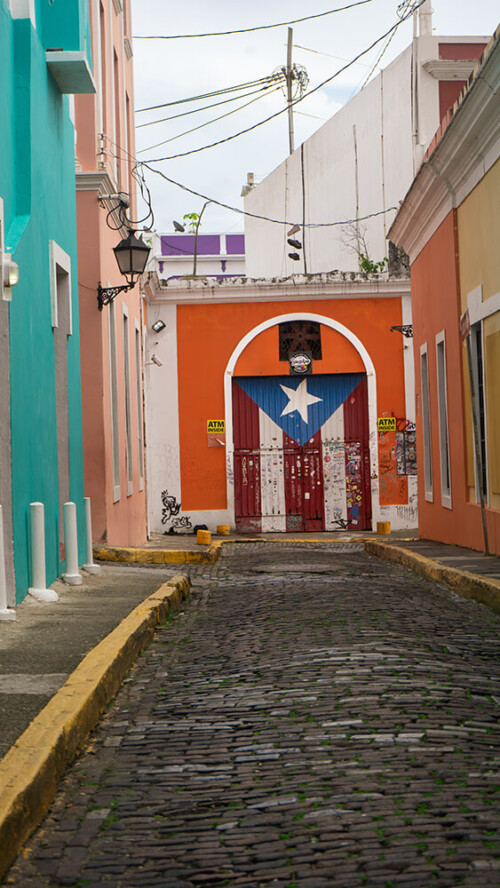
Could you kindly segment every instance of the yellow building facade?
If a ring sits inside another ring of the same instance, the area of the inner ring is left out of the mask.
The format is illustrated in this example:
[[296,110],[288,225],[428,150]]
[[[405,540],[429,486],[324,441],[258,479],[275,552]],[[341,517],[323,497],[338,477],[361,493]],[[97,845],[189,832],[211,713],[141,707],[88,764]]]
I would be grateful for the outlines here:
[[[471,322],[472,355],[478,377],[483,444],[485,460],[485,493],[489,506],[494,509],[500,509],[500,160],[497,161],[458,208],[458,235],[460,267],[461,316],[468,308]],[[474,446],[470,389],[467,368],[466,348],[464,343],[464,413],[466,421],[467,481],[471,501],[476,497],[476,474],[474,466]]]

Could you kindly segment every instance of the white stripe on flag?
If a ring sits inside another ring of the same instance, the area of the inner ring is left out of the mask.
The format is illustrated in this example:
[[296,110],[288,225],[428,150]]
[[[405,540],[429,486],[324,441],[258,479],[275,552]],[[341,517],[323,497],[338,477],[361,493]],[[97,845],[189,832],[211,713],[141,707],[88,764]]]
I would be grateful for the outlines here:
[[321,432],[323,451],[324,498],[325,516],[325,531],[339,529],[339,524],[335,523],[340,519],[347,520],[345,457],[344,408],[342,404],[322,427]]
[[261,491],[262,519],[261,526],[262,532],[286,532],[286,514],[284,476],[283,430],[259,407],[259,419],[261,458],[260,462],[261,470]]

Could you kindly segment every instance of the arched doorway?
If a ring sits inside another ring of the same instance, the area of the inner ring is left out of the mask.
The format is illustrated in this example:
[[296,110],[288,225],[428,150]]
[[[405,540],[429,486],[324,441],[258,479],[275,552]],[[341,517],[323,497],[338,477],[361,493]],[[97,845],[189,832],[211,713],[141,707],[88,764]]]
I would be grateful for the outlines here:
[[[363,530],[372,527],[374,494],[378,498],[378,485],[374,483],[372,466],[376,465],[376,437],[373,433],[376,421],[375,376],[372,362],[362,343],[343,325],[327,317],[301,313],[273,318],[251,331],[236,348],[226,370],[226,426],[228,433],[228,499],[238,531],[315,531],[341,529]],[[239,376],[234,373],[238,358],[252,341],[271,326],[300,319],[309,319],[329,327],[345,336],[358,352],[365,372],[315,374],[308,376]]]

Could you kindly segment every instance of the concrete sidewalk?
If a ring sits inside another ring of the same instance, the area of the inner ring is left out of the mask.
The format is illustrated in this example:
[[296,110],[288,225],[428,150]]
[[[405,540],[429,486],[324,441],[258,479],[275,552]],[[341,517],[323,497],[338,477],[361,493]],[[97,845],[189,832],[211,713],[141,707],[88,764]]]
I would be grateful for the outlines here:
[[59,580],[52,586],[60,596],[55,603],[42,603],[29,598],[18,607],[16,622],[0,622],[0,752],[5,755],[0,761],[0,880],[33,830],[45,816],[64,771],[84,744],[105,709],[116,693],[135,659],[149,644],[159,623],[180,607],[189,592],[188,576],[179,576],[176,568],[127,567],[113,565],[104,567],[100,575],[86,576],[82,586],[67,586]]
[[437,543],[421,541],[399,532],[383,538],[375,534],[338,532],[327,534],[219,536],[209,548],[197,545],[195,535],[156,535],[142,549],[95,548],[96,556],[106,560],[97,576],[86,575],[82,587],[67,586],[59,580],[53,585],[60,597],[57,603],[41,603],[29,598],[17,609],[17,621],[0,623],[0,755],[5,756],[0,762],[0,848],[9,849],[8,859],[0,853],[0,878],[48,808],[62,774],[116,692],[133,661],[150,640],[157,624],[180,605],[189,592],[189,567],[179,569],[179,564],[211,566],[217,561],[225,545],[241,545],[258,540],[289,546],[362,543],[368,552],[403,565],[432,580],[449,585],[460,594],[487,604],[500,612],[500,558]]

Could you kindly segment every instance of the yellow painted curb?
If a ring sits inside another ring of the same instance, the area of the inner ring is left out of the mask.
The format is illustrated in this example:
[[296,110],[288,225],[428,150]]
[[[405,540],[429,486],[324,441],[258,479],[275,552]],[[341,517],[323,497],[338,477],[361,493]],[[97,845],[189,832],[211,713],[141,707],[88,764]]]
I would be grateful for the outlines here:
[[173,550],[150,548],[144,548],[96,546],[93,550],[93,555],[96,560],[129,563],[158,564],[212,564],[216,562],[220,554],[220,543],[212,543],[205,551]]
[[485,604],[494,610],[500,613],[500,581],[493,578],[485,578],[476,574],[443,565],[439,562],[402,547],[396,546],[380,541],[369,540],[364,543],[365,551],[383,559],[402,564],[408,567],[418,574],[434,581],[444,583],[462,596]]
[[138,606],[105,638],[89,652],[60,689],[28,727],[0,762],[0,880],[4,876],[29,836],[44,817],[53,799],[60,779],[77,752],[82,746],[107,705],[117,692],[128,670],[140,651],[151,642],[156,625],[171,611],[175,611],[189,592],[190,584],[186,576],[177,576],[164,584]]

